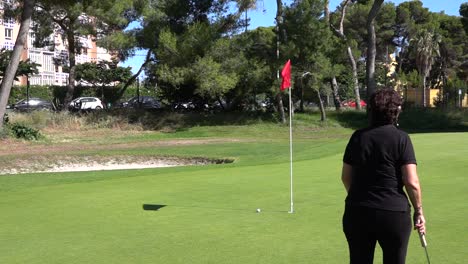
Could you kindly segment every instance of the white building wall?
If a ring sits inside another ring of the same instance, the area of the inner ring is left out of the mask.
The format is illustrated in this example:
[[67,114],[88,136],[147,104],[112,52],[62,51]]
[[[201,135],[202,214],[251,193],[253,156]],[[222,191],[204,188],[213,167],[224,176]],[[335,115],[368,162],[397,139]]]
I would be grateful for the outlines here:
[[[67,44],[62,38],[62,34],[58,28],[50,37],[51,43],[55,43],[49,47],[39,48],[35,48],[33,44],[34,40],[34,34],[31,30],[28,36],[27,47],[24,55],[32,61],[41,65],[38,67],[39,73],[29,78],[31,85],[56,85],[63,86],[67,84],[68,80],[68,73],[62,72],[62,66],[54,64],[54,59],[62,58],[66,62],[68,57]],[[91,36],[79,38],[83,49],[81,54],[76,54],[76,64],[106,60],[110,61],[112,58],[108,51],[102,48],[96,48],[96,43],[92,41]],[[0,18],[0,48],[4,48],[9,50],[13,50],[15,42],[19,29],[19,23],[12,19],[4,20]],[[3,9],[3,3],[9,0],[0,0],[0,13]],[[14,83],[16,84],[25,84],[26,80]]]

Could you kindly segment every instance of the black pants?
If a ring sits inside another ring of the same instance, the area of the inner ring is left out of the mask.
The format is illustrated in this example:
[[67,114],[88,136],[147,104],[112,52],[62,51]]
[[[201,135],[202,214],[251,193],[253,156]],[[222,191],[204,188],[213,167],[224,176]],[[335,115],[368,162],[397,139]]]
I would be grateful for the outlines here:
[[412,226],[410,211],[404,212],[381,210],[371,208],[346,206],[343,218],[343,229],[349,245],[350,259],[351,264],[373,264],[374,252],[377,241],[383,252],[383,264],[404,264],[405,262],[409,238]]

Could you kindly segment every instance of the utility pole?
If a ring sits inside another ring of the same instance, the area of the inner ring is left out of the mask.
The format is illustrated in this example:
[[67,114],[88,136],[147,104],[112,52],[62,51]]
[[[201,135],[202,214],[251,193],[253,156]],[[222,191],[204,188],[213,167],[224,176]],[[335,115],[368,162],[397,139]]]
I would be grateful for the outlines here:
[[460,88],[458,91],[458,95],[459,107],[462,108],[462,102],[461,97],[462,91]]
[[27,110],[29,113],[29,104],[30,94],[29,96],[30,85],[29,74],[27,74],[26,77],[27,81],[26,90],[26,96]]
[[142,101],[141,103],[140,98],[140,88],[139,79],[137,76],[136,80],[137,92],[137,96],[138,108],[141,108]]

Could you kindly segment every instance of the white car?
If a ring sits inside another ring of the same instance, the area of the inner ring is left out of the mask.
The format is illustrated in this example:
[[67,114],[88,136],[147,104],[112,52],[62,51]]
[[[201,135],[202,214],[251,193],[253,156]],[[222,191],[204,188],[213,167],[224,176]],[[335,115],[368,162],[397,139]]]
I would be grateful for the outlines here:
[[103,109],[104,107],[100,99],[95,97],[79,97],[72,100],[72,101],[69,105],[69,110],[73,111],[74,110],[96,110]]

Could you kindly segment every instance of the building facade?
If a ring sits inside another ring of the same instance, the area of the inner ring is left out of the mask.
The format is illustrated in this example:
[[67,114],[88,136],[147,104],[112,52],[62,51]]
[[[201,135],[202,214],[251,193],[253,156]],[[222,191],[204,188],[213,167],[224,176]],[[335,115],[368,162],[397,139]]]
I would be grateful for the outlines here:
[[[60,29],[55,29],[53,34],[49,38],[50,46],[38,48],[33,45],[35,39],[34,32],[30,29],[26,46],[20,59],[24,60],[29,59],[33,62],[39,64],[38,69],[39,73],[28,77],[31,85],[44,85],[49,86],[54,85],[63,86],[67,84],[68,80],[68,73],[64,72],[63,68],[59,62],[68,62],[67,40],[63,40]],[[109,61],[112,59],[112,55],[106,50],[97,46],[95,40],[90,36],[79,38],[81,49],[81,53],[76,55],[76,64],[91,62],[96,62],[104,60]],[[0,48],[8,50],[13,50],[20,26],[19,22],[13,19],[6,19],[0,18]],[[27,85],[27,76],[20,76],[19,81],[15,81],[15,85]],[[4,2],[11,2],[11,0],[0,0],[0,12],[3,12]]]

